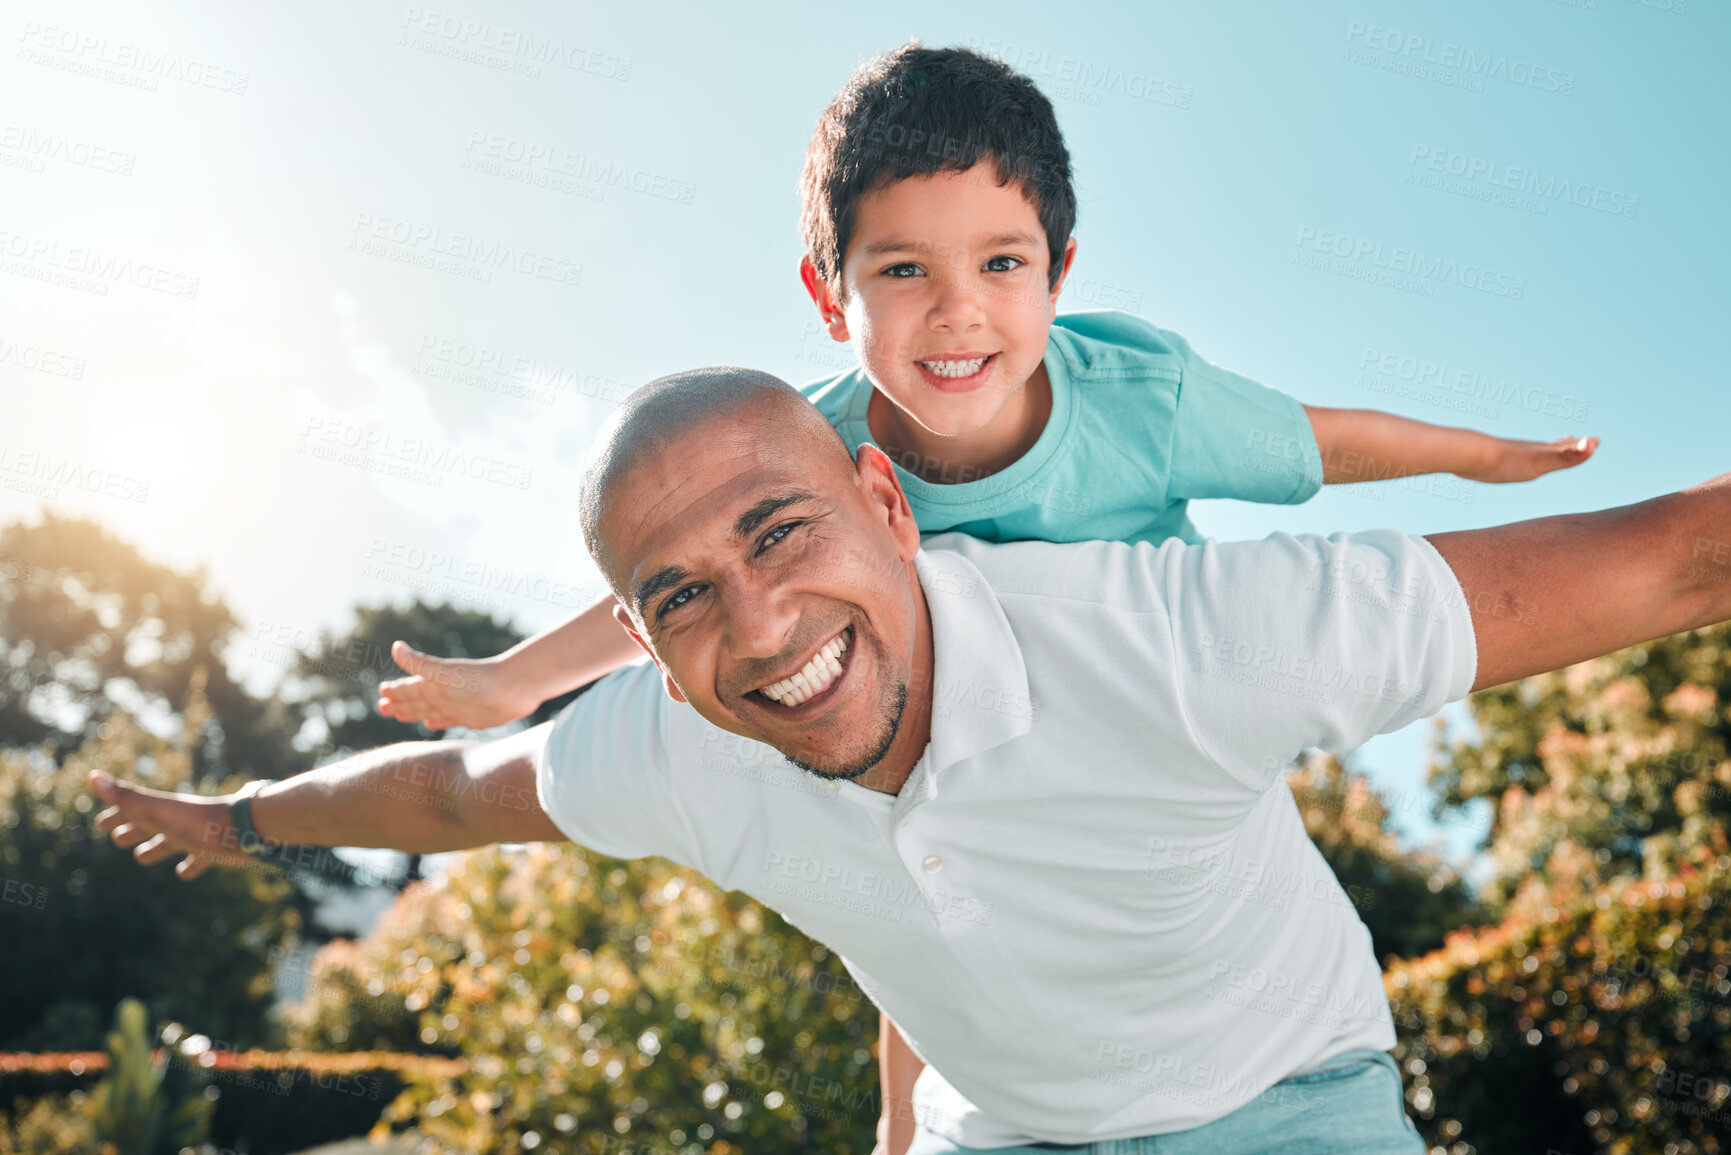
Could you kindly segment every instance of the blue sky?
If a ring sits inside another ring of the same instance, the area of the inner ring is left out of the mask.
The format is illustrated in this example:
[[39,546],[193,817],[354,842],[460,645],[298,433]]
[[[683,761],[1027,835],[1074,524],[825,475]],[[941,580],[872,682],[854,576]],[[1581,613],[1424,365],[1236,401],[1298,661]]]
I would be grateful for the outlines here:
[[[835,11],[806,5],[298,5],[260,12],[210,5],[22,3],[0,25],[0,520],[47,508],[93,515],[165,561],[203,565],[248,625],[233,657],[260,689],[270,686],[287,654],[358,603],[442,594],[542,629],[601,591],[576,531],[570,501],[595,428],[625,390],[656,375],[705,363],[748,363],[800,383],[849,365],[850,353],[820,333],[797,279],[797,173],[815,116],[856,64],[915,35],[929,45],[969,44],[1024,68],[1052,95],[1075,160],[1082,207],[1066,308],[1123,307],[1185,335],[1204,356],[1318,405],[1373,407],[1517,437],[1602,436],[1598,458],[1573,473],[1514,488],[1420,483],[1334,489],[1298,509],[1203,502],[1193,516],[1219,538],[1383,526],[1423,533],[1636,501],[1726,469],[1722,358],[1728,235],[1724,214],[1727,9],[1698,0],[1239,2],[1100,6],[874,4]],[[1377,740],[1357,760],[1404,800],[1396,816],[1414,840],[1436,835],[1416,799],[1429,726]]]

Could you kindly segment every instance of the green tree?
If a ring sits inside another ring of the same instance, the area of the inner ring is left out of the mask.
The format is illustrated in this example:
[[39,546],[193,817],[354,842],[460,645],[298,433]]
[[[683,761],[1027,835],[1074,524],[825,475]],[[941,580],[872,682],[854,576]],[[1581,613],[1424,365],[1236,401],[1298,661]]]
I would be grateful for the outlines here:
[[137,999],[124,999],[115,1010],[115,1028],[108,1036],[109,1069],[90,1097],[94,1137],[107,1149],[110,1144],[116,1155],[175,1155],[206,1137],[213,1104],[201,1094],[202,1082],[191,1066],[170,1056],[153,1060],[148,1012]]
[[210,707],[192,773],[194,782],[207,783],[238,773],[283,777],[311,763],[290,741],[300,722],[276,702],[256,699],[230,677],[222,656],[238,626],[229,609],[208,590],[203,572],[184,573],[150,561],[91,521],[45,514],[39,522],[11,524],[0,530],[0,747],[33,750],[44,748],[59,759],[93,739],[122,701],[138,716],[183,715],[190,701],[194,675],[203,670],[202,696]]
[[1560,887],[1577,894],[1615,878],[1667,877],[1676,861],[1694,847],[1723,848],[1731,812],[1731,761],[1726,758],[1731,722],[1725,699],[1731,688],[1731,625],[1722,624],[1620,651],[1614,655],[1476,694],[1469,702],[1478,733],[1452,742],[1431,777],[1445,803],[1485,798],[1496,806],[1487,846],[1494,870],[1485,897],[1506,904],[1522,886]]
[[210,729],[194,675],[180,735],[171,740],[152,735],[124,712],[111,711],[95,734],[57,764],[47,753],[0,749],[0,947],[0,1050],[62,1050],[100,1047],[109,1010],[125,996],[140,996],[155,1018],[177,1018],[206,1034],[247,1044],[269,1040],[272,953],[300,922],[289,883],[275,872],[216,870],[190,883],[177,879],[169,862],[143,868],[92,826],[97,804],[86,783],[92,769],[164,790],[191,785],[200,742]]

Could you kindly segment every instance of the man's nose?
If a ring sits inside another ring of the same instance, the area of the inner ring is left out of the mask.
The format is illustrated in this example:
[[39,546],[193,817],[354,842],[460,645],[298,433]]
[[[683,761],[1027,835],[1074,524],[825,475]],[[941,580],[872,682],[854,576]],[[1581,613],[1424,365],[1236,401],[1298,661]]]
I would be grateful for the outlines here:
[[747,660],[771,659],[783,653],[798,624],[799,616],[796,600],[778,583],[747,581],[735,584],[726,591],[729,648],[736,659]]

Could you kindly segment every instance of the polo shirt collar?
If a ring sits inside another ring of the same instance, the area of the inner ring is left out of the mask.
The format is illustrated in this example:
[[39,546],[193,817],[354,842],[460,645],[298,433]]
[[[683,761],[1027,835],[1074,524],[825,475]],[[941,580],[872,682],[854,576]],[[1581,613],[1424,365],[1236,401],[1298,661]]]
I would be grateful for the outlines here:
[[926,599],[933,638],[934,676],[929,764],[932,774],[1030,732],[1033,712],[1022,650],[992,588],[974,564],[960,554],[941,549],[919,551],[914,562]]

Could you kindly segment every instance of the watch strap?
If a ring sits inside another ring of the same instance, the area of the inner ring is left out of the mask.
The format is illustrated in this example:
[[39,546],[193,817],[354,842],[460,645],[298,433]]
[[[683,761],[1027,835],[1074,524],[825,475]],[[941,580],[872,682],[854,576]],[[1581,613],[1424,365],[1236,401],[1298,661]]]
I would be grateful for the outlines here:
[[252,821],[251,808],[254,797],[266,786],[273,783],[275,779],[257,779],[244,784],[229,802],[229,812],[240,850],[254,858],[264,857],[271,848],[257,830]]

